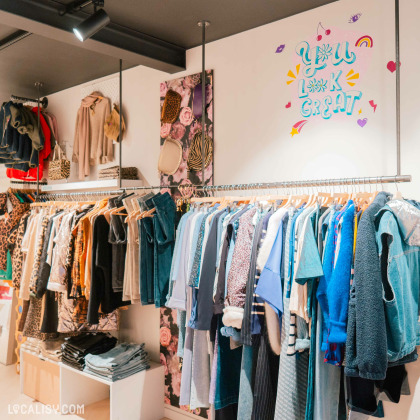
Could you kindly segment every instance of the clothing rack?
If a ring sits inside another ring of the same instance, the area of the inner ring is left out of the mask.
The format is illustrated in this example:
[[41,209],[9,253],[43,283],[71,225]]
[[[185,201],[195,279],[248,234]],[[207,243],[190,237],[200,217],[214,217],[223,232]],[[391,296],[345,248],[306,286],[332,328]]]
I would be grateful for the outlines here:
[[315,180],[286,181],[267,183],[232,184],[218,185],[210,185],[206,186],[198,185],[188,185],[184,186],[174,185],[147,186],[131,187],[110,191],[78,192],[73,193],[43,194],[42,198],[48,200],[53,201],[59,198],[89,196],[107,196],[118,195],[126,191],[145,190],[154,190],[176,188],[180,189],[193,187],[206,192],[223,191],[255,190],[264,189],[289,188],[315,187],[328,186],[326,187],[336,186],[353,185],[392,184],[411,182],[412,178],[411,175],[397,175],[393,176],[362,177],[350,178],[323,179]]
[[[38,99],[29,98],[17,96],[15,95],[11,95],[10,99],[13,101],[23,103],[31,103],[31,105],[36,106],[38,106]],[[48,99],[49,98],[45,97],[41,99],[39,99],[39,103],[45,110],[48,106]]]

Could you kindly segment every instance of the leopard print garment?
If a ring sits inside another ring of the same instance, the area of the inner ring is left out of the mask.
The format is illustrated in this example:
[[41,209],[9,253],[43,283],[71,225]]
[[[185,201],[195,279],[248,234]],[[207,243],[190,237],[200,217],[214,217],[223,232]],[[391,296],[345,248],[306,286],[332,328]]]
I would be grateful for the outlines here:
[[70,294],[71,298],[77,298],[82,296],[82,290],[81,285],[82,287],[81,276],[81,267],[80,262],[83,251],[84,246],[83,237],[83,230],[82,226],[78,226],[76,236],[74,242],[74,250],[72,270],[72,288]]
[[41,223],[41,229],[39,238],[37,241],[37,246],[34,261],[34,265],[32,270],[29,288],[31,296],[36,296],[37,285],[39,276],[39,271],[44,242],[45,240],[46,231],[49,220],[49,216],[44,216]]
[[6,214],[5,213],[7,209],[7,193],[0,193],[0,215]]
[[6,271],[7,267],[7,255],[8,247],[7,249],[8,238],[14,227],[19,223],[21,218],[29,209],[29,203],[21,203],[15,195],[9,190],[7,194],[9,199],[11,202],[13,207],[12,211],[8,214],[6,218],[0,220],[0,270]]
[[57,337],[57,333],[41,333],[42,314],[43,310],[43,304],[42,299],[46,298],[45,294],[44,297],[40,299],[34,297],[30,297],[30,301],[28,313],[26,319],[23,330],[23,336],[36,338],[41,340],[45,340],[52,339]]
[[7,247],[11,255],[13,252],[17,236],[17,233],[20,222],[19,223],[19,224],[14,227],[9,236],[7,239]]
[[19,289],[20,287],[21,277],[22,273],[23,263],[22,242],[24,234],[26,230],[28,218],[30,213],[28,212],[22,216],[22,217],[18,227],[17,232],[15,243],[11,257],[12,257],[12,283],[14,288]]

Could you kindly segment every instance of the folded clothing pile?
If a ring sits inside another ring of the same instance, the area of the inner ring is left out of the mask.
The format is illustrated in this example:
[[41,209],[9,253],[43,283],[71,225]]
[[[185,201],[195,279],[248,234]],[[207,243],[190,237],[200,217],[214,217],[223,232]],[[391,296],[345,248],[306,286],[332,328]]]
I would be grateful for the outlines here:
[[53,339],[39,342],[40,354],[41,358],[46,359],[52,360],[60,363],[62,356],[62,352],[61,347],[64,342],[64,338],[56,338],[58,339]]
[[36,338],[30,337],[29,336],[21,346],[21,349],[25,350],[27,352],[31,353],[35,355],[39,355],[40,353],[39,342],[40,340]]
[[36,338],[28,337],[21,347],[26,351],[36,355],[45,360],[46,359],[51,360],[57,362],[61,362],[62,353],[61,346],[65,340],[63,338],[59,338],[50,340],[42,341]]
[[83,370],[85,363],[85,357],[89,354],[97,355],[108,351],[115,347],[117,339],[108,334],[100,333],[94,334],[84,334],[72,337],[66,338],[64,343],[62,346],[62,361],[63,363],[79,370]]
[[144,345],[123,343],[118,345],[108,352],[97,355],[90,354],[85,357],[85,366],[84,371],[91,374],[113,381],[116,381],[125,378],[143,370],[150,368],[148,353],[144,349]]
[[[99,171],[99,179],[115,179],[119,178],[119,166],[114,166],[112,167],[106,168]],[[138,172],[136,167],[126,167],[121,169],[121,178],[125,180],[135,180],[139,179],[138,176]]]

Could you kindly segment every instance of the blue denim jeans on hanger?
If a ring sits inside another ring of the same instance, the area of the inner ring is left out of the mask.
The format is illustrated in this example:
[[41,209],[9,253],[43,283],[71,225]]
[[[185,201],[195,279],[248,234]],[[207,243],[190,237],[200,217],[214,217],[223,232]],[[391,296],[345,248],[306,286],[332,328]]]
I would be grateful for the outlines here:
[[238,402],[240,381],[240,376],[242,353],[242,349],[241,347],[231,350],[230,345],[230,338],[222,335],[219,329],[225,325],[222,322],[222,317],[221,313],[218,317],[218,325],[217,330],[219,346],[218,351],[216,388],[214,405],[216,410]]
[[253,356],[253,347],[244,344],[242,354],[242,361],[240,377],[240,387],[239,391],[238,412],[238,419],[245,420],[251,420],[253,407],[253,399],[252,378]]
[[139,249],[140,255],[140,292],[142,305],[154,304],[154,237],[153,218],[145,218],[139,220],[138,223],[140,235],[140,245]]
[[167,295],[169,286],[169,281],[172,258],[175,242],[175,223],[176,205],[168,193],[160,194],[146,201],[146,205],[150,208],[156,209],[153,219],[154,241],[154,268],[153,272],[154,286],[154,302],[156,307],[161,307],[165,305]]

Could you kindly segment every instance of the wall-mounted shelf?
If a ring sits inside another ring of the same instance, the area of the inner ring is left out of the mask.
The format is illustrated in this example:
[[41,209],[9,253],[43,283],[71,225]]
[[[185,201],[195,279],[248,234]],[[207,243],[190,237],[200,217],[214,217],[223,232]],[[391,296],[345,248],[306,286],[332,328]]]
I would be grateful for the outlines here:
[[[78,182],[60,183],[44,185],[40,187],[41,192],[68,191],[77,191],[96,190],[119,189],[119,179],[108,179],[106,180],[84,181]],[[126,188],[139,187],[143,186],[143,180],[122,180],[122,188]]]

